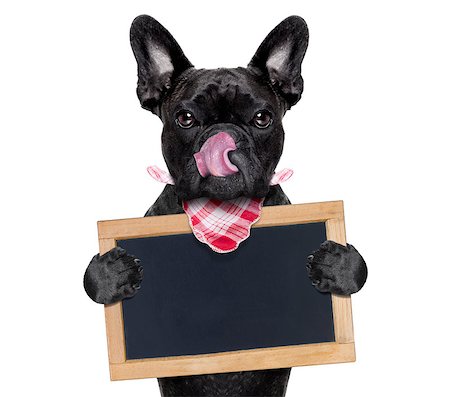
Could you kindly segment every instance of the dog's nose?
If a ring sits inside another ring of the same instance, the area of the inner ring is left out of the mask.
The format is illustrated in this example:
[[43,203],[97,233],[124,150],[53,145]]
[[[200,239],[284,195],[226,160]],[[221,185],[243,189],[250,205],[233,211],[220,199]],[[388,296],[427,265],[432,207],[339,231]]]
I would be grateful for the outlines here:
[[229,160],[228,153],[232,151],[236,150],[236,144],[232,136],[228,132],[221,131],[207,139],[200,149],[201,150],[193,155],[196,162],[197,168],[201,176],[204,177],[211,175],[224,177],[238,172],[238,168]]

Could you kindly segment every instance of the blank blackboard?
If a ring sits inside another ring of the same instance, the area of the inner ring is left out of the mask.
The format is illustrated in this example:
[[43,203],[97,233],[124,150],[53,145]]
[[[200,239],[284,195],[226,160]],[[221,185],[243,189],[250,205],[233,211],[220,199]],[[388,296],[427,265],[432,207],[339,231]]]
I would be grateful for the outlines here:
[[104,253],[118,245],[140,258],[144,267],[144,278],[141,289],[135,297],[105,307],[110,375],[112,380],[178,376],[348,362],[355,361],[355,356],[350,298],[320,293],[312,286],[305,269],[306,259],[327,238],[345,245],[345,231],[342,201],[329,202],[268,207],[263,207],[261,219],[252,227],[251,235],[234,253],[218,254],[194,238],[185,214],[105,221],[98,222],[100,253]]
[[212,353],[258,348],[326,342],[334,341],[334,334],[331,295],[318,292],[311,284],[305,268],[306,259],[326,238],[325,223],[313,223],[254,229],[251,235],[237,250],[228,254],[217,254],[190,234],[142,238],[118,241],[119,246],[141,259],[145,275],[141,290],[135,297],[123,301],[123,314],[125,329],[126,359],[136,359]]

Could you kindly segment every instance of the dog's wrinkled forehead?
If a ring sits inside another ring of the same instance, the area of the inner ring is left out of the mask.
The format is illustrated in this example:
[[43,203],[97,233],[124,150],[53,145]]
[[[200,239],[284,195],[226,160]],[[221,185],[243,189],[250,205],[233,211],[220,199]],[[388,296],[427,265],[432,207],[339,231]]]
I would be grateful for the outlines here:
[[174,88],[173,94],[169,96],[163,105],[169,113],[181,110],[188,110],[192,112],[199,118],[206,122],[224,122],[237,121],[241,118],[246,121],[253,116],[255,111],[266,108],[272,112],[278,112],[281,102],[270,86],[244,68],[228,69],[222,68],[210,70],[202,69],[198,70],[192,69],[185,72],[179,79]]

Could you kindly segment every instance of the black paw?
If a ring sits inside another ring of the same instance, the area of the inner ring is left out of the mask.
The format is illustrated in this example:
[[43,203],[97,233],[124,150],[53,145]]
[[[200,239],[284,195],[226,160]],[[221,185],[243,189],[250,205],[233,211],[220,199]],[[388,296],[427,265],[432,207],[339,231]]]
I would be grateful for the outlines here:
[[314,286],[321,292],[328,292],[340,295],[350,295],[360,290],[364,284],[367,278],[367,268],[364,259],[352,245],[348,244],[344,246],[332,241],[328,240],[321,244],[320,248],[307,258],[308,264],[307,263],[308,274]]
[[141,261],[133,256],[127,254],[125,250],[119,247],[115,247],[103,255],[96,254],[91,261],[84,275],[84,287],[89,297],[97,303],[106,304],[110,304],[134,296],[138,289],[143,278],[143,268],[139,263]]

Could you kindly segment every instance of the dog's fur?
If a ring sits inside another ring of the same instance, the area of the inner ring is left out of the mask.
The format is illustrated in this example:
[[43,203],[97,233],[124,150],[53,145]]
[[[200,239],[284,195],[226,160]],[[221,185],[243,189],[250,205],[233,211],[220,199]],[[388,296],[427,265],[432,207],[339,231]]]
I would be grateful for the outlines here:
[[[201,197],[209,197],[226,200],[241,196],[265,198],[264,205],[278,205],[290,203],[279,185],[269,187],[269,182],[282,153],[284,138],[282,119],[286,111],[298,102],[303,90],[301,67],[308,43],[308,30],[303,18],[292,16],[283,21],[267,36],[246,68],[204,70],[193,67],[169,32],[150,16],[139,16],[133,22],[130,36],[132,48],[138,64],[138,84],[137,93],[142,107],[159,116],[163,123],[162,144],[163,154],[168,168],[175,181],[175,185],[167,185],[160,196],[147,212],[145,216],[182,213],[181,201]],[[162,396],[284,396],[291,369],[270,370],[158,379]],[[343,246],[327,240],[305,260],[312,283],[320,291],[347,295],[358,291],[367,279],[367,269],[363,259],[351,245]],[[108,304],[133,296],[139,288],[144,272],[138,260],[120,248],[116,248],[101,256],[96,254],[87,269],[84,280],[86,292],[95,302]],[[238,173],[225,177],[200,177],[193,156],[207,139],[220,131],[225,131],[235,139],[237,149],[229,154],[230,159],[239,169]],[[262,113],[271,120],[262,126],[255,121]],[[182,123],[187,116],[194,120],[190,126],[180,124],[180,116]]]

